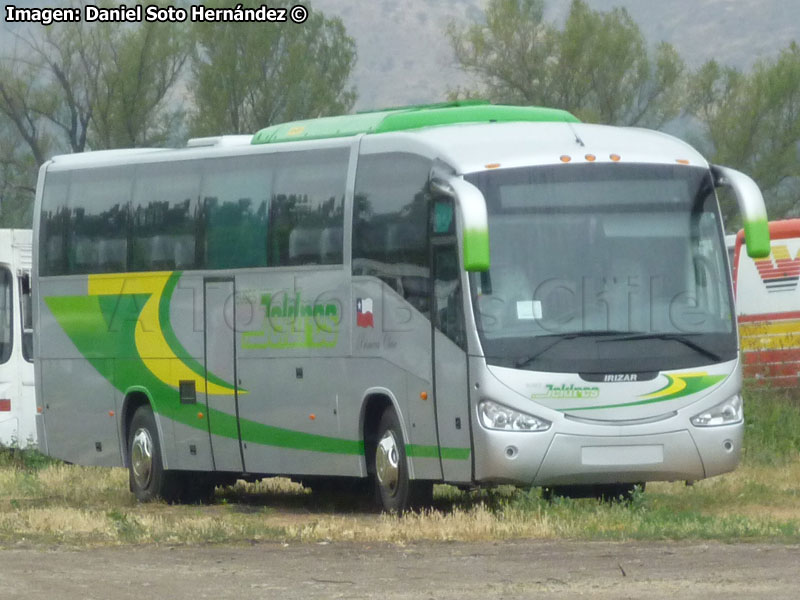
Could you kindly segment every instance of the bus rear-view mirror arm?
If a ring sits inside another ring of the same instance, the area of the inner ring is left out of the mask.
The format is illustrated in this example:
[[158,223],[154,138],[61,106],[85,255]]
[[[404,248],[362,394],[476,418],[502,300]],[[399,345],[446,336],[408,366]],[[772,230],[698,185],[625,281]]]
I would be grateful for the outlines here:
[[752,258],[763,258],[770,255],[770,243],[767,212],[762,194],[756,183],[747,175],[731,168],[714,165],[710,168],[712,169],[716,187],[727,187],[733,190],[737,200],[743,221],[747,254]]

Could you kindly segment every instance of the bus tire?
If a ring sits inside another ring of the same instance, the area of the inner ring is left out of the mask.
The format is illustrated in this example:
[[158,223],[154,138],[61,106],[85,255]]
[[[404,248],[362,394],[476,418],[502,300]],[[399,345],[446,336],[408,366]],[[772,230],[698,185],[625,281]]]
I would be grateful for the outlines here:
[[427,503],[432,499],[432,482],[409,479],[408,465],[401,427],[395,411],[391,408],[387,408],[382,415],[378,427],[377,443],[374,448],[373,464],[375,468],[374,480],[376,489],[376,497],[380,506],[384,511],[395,514],[399,514]]
[[180,499],[180,487],[179,474],[164,469],[157,429],[154,415],[149,405],[139,407],[134,413],[129,430],[128,442],[129,472],[130,487],[139,502],[149,502],[160,498],[171,503]]

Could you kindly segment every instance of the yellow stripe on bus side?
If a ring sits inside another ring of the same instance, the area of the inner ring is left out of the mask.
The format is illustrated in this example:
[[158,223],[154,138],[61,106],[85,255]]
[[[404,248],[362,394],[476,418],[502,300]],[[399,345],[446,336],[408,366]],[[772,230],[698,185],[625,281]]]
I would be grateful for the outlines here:
[[[135,333],[135,343],[140,358],[147,368],[163,383],[177,388],[180,380],[194,380],[198,390],[205,390],[206,380],[188,367],[175,355],[165,338],[159,322],[159,305],[162,293],[172,272],[152,272],[140,274],[89,275],[88,294],[96,295],[151,294],[141,310]],[[223,387],[208,381],[208,393],[218,395],[232,395],[236,392],[233,388]]]

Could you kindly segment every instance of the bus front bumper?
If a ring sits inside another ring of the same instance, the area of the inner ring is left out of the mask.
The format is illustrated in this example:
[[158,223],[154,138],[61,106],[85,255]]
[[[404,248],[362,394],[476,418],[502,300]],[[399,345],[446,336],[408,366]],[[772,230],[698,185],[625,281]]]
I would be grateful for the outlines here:
[[742,443],[743,423],[728,426],[701,428],[690,426],[684,429],[661,433],[623,434],[618,427],[613,427],[613,434],[599,435],[597,431],[581,434],[551,431],[541,433],[496,431],[478,427],[475,432],[475,480],[480,483],[506,483],[537,486],[642,482],[657,481],[697,480],[733,470],[739,462]]

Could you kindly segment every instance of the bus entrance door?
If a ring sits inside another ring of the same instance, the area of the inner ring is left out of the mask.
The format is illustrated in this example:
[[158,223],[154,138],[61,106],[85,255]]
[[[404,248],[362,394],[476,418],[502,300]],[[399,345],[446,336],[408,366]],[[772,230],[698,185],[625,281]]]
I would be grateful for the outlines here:
[[434,311],[433,320],[433,367],[435,387],[435,400],[442,469],[445,482],[470,482],[472,478],[471,441],[466,344],[462,292],[460,277],[458,249],[452,239],[443,240],[435,239],[433,246],[434,294],[433,303]]
[[219,471],[229,471],[244,472],[245,468],[241,445],[241,437],[238,416],[238,390],[236,374],[234,280],[230,278],[205,278],[204,283],[204,302],[205,387],[211,444],[215,469]]

